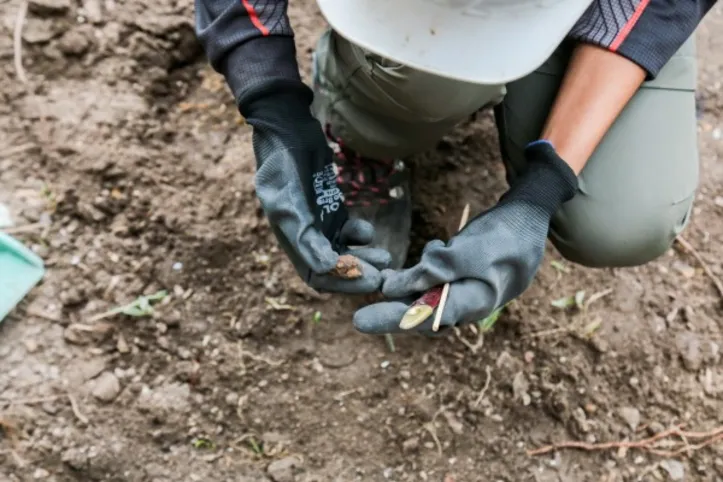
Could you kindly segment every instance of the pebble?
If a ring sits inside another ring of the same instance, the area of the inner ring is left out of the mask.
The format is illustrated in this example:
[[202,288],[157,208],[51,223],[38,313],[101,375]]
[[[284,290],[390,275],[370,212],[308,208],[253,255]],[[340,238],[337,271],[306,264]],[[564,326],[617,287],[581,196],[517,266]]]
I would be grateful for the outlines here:
[[416,451],[419,447],[419,438],[417,437],[411,437],[403,442],[402,447],[402,448],[404,452],[412,452]]
[[660,465],[668,474],[671,480],[676,481],[680,481],[684,480],[685,476],[685,469],[682,463],[676,460],[668,459],[661,461]]
[[28,5],[30,11],[40,14],[65,14],[70,8],[71,4],[70,0],[30,0]]
[[623,419],[631,430],[635,431],[638,426],[640,422],[641,417],[640,413],[638,409],[633,407],[628,406],[620,408],[618,412],[619,416]]
[[120,383],[117,377],[112,372],[105,372],[98,377],[98,378],[95,382],[92,392],[93,396],[102,401],[107,403],[112,401],[119,395],[121,388]]
[[684,262],[680,261],[673,261],[673,268],[686,278],[689,279],[695,277],[695,268]]
[[696,371],[701,367],[703,359],[701,349],[701,343],[699,337],[692,332],[686,331],[677,335],[675,342],[686,369],[690,371]]
[[300,466],[300,462],[296,457],[290,456],[271,462],[267,468],[267,473],[274,482],[294,482],[294,469]]
[[40,468],[39,468],[34,471],[33,476],[34,479],[40,479],[47,478],[50,474],[47,470]]

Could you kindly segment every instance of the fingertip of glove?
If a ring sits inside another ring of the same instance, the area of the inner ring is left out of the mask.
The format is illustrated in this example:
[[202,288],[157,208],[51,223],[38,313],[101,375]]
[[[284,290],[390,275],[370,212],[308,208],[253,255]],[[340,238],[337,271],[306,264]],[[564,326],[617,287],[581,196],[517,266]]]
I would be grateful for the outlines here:
[[352,244],[365,245],[373,242],[375,230],[373,225],[369,221],[354,218],[347,221],[342,228],[341,232],[341,236],[344,243],[350,245]]
[[399,331],[398,325],[408,306],[400,302],[380,302],[362,308],[355,312],[352,322],[355,329],[362,333],[371,334],[385,334]]

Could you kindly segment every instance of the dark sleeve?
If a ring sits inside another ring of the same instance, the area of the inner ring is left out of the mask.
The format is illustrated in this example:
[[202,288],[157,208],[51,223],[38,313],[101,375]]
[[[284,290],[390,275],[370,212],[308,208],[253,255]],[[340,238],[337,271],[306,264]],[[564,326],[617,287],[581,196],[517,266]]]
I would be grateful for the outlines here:
[[210,63],[216,71],[224,76],[235,97],[237,104],[241,104],[245,95],[249,92],[278,81],[300,81],[293,33],[287,14],[288,0],[195,0],[195,17],[196,33]]
[[595,0],[570,33],[571,38],[601,46],[626,57],[638,64],[647,71],[649,80],[655,78],[661,69],[683,44],[694,32],[698,25],[717,0]]

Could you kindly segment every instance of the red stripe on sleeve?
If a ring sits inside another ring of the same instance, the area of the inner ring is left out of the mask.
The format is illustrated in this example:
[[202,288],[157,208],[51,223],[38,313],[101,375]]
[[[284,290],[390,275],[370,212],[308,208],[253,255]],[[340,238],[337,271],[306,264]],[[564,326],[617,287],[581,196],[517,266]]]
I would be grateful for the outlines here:
[[268,36],[270,33],[268,29],[263,24],[260,20],[256,12],[254,7],[249,0],[241,0],[242,3],[248,14],[251,21],[256,28],[260,31],[263,36]]
[[624,41],[632,30],[638,21],[648,4],[650,0],[641,0],[641,1],[637,8],[631,17],[617,35],[614,40],[610,46],[610,50],[617,51],[620,46]]

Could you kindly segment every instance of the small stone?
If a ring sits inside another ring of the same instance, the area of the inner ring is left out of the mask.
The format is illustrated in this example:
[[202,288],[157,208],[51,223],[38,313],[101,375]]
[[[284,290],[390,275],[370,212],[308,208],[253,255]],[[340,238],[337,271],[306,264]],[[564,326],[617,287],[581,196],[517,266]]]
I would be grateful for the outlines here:
[[720,140],[723,136],[723,131],[720,129],[722,128],[715,127],[711,133],[713,139],[716,140]]
[[42,479],[47,478],[50,474],[47,470],[40,468],[39,468],[34,471],[33,476],[34,479]]
[[681,261],[673,261],[673,268],[685,277],[689,279],[695,276],[695,268]]
[[686,369],[690,371],[697,371],[701,367],[703,358],[702,356],[701,343],[699,337],[695,334],[689,331],[680,333],[676,338],[675,342]]
[[96,24],[101,23],[103,18],[101,6],[99,0],[83,0],[83,9],[85,13],[87,19],[92,23]]
[[628,406],[620,408],[618,412],[619,416],[623,419],[631,430],[634,432],[639,425],[641,417],[639,410],[633,407]]
[[232,392],[230,392],[226,395],[225,400],[226,404],[234,408],[237,407],[238,403],[239,397],[238,393]]
[[585,412],[589,415],[594,415],[597,411],[598,407],[593,403],[585,403],[584,408]]
[[290,456],[271,462],[267,468],[267,473],[274,482],[294,482],[294,469],[300,467],[300,462],[296,457]]
[[685,469],[682,463],[676,460],[671,459],[667,459],[660,462],[660,466],[667,472],[671,480],[676,481],[680,481],[684,480],[685,474]]
[[58,413],[59,409],[57,405],[51,402],[44,402],[41,406],[42,410],[50,415],[54,415]]
[[653,421],[647,427],[647,431],[651,436],[662,432],[666,429],[662,423]]
[[95,383],[92,391],[92,395],[101,401],[108,403],[113,401],[118,395],[121,389],[120,383],[117,377],[112,372],[105,372],[98,377]]
[[531,402],[529,392],[528,394],[529,386],[529,382],[523,372],[518,372],[515,376],[512,383],[513,392],[514,398],[522,401],[523,405],[527,406]]
[[463,424],[455,417],[453,413],[445,411],[443,413],[448,424],[453,433],[459,435],[463,434]]
[[67,13],[70,8],[71,4],[70,0],[30,0],[28,4],[28,8],[30,12],[42,15],[52,14],[55,15],[59,15]]
[[[69,56],[79,56],[86,52],[89,47],[90,43],[87,37],[77,30],[69,30],[58,40],[58,47],[60,51]],[[89,213],[93,219],[94,218],[103,216],[101,212],[94,208],[88,209]]]
[[723,207],[723,197],[719,196],[716,196],[714,200],[714,204],[719,207]]
[[26,19],[25,27],[22,32],[22,39],[29,44],[39,44],[48,42],[54,38],[57,35],[54,23],[50,19],[30,18]]
[[62,453],[61,459],[62,461],[73,469],[79,471],[87,468],[88,462],[88,456],[85,450],[77,448],[71,448]]
[[399,374],[400,378],[404,380],[409,380],[411,379],[411,375],[409,371],[407,370],[401,370]]
[[116,345],[118,352],[123,353],[121,354],[126,354],[130,352],[130,348],[127,342],[122,334],[119,334]]
[[530,363],[534,360],[535,356],[534,352],[530,351],[526,351],[523,357],[526,363]]
[[23,343],[28,353],[35,353],[38,349],[38,344],[35,340],[31,339],[27,339],[23,341]]
[[380,367],[383,369],[385,369],[390,366],[390,362],[386,360],[385,360],[381,362]]
[[403,452],[407,453],[416,451],[419,447],[419,442],[420,442],[418,437],[411,437],[403,442],[402,445]]

